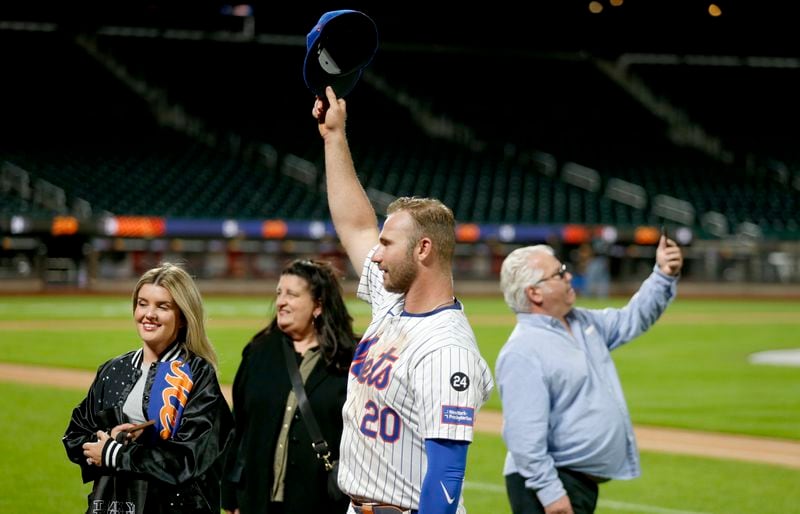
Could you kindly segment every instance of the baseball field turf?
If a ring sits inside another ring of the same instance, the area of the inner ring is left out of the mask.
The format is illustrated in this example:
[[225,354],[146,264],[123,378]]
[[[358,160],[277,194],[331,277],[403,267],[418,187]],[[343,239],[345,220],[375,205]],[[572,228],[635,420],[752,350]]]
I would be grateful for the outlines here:
[[[787,365],[787,360],[773,364],[751,364],[750,357],[763,351],[800,349],[800,301],[696,300],[679,298],[649,333],[613,353],[636,426],[659,426],[787,440],[800,444],[800,367]],[[643,476],[631,481],[613,481],[601,486],[598,513],[719,514],[800,512],[800,465],[777,465],[749,462],[737,456],[733,447],[729,459],[642,451]],[[65,384],[61,387],[16,382],[0,375],[0,407],[4,417],[0,434],[0,514],[84,512],[88,485],[81,484],[78,468],[67,461],[60,439],[73,408],[85,394],[85,385]],[[106,359],[139,346],[131,316],[130,299],[125,295],[93,296],[0,296],[0,362],[92,371]],[[268,293],[262,297],[206,296],[209,333],[220,357],[220,378],[224,384],[232,381],[244,343],[266,322],[272,307]],[[509,512],[501,473],[505,449],[498,433],[478,432],[470,450],[464,495],[469,513],[504,514]],[[462,298],[484,355],[493,369],[498,350],[513,326],[514,318],[500,299]],[[368,313],[365,304],[353,299],[348,304],[360,330],[366,326]],[[579,306],[620,306],[625,300],[614,299],[601,303],[579,300]],[[498,411],[501,405],[495,393],[484,409]]]

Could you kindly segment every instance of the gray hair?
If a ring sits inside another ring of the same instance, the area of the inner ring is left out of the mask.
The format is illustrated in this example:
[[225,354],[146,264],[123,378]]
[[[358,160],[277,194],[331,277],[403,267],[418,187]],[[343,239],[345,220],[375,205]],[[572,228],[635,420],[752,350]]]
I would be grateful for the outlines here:
[[554,249],[548,245],[541,244],[523,247],[513,250],[502,262],[500,284],[506,303],[515,313],[530,312],[530,304],[526,293],[526,289],[540,281],[544,274],[544,270],[530,266],[531,258],[536,254],[542,254],[555,255]]

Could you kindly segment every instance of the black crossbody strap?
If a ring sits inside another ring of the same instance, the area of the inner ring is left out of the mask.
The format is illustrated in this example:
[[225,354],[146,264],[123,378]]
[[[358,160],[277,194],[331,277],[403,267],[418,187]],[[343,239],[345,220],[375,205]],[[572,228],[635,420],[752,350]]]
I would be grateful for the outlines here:
[[330,471],[333,467],[333,463],[330,460],[330,453],[327,442],[322,436],[321,431],[312,410],[306,394],[296,359],[295,352],[283,340],[281,343],[293,389],[300,409],[312,440],[312,445],[318,457],[324,461],[326,470]]

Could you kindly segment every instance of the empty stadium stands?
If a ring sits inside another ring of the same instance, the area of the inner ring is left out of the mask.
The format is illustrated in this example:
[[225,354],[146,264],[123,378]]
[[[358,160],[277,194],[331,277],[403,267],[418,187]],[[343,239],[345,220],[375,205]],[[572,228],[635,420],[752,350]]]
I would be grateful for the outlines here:
[[[523,53],[493,54],[388,50],[380,53],[350,100],[348,129],[357,166],[371,195],[379,200],[402,194],[432,195],[452,206],[459,221],[494,223],[575,223],[632,227],[669,221],[689,226],[705,237],[733,234],[741,223],[755,224],[767,237],[796,238],[800,221],[800,196],[790,168],[783,182],[767,169],[745,166],[742,161],[722,162],[670,140],[668,125],[602,74],[588,56]],[[79,199],[88,203],[92,212],[184,218],[328,219],[321,178],[321,146],[309,112],[313,98],[301,80],[302,46],[97,35],[82,39],[67,34],[0,31],[1,44],[26,48],[5,63],[0,160],[26,169],[34,186],[38,179],[62,189],[66,195],[63,209],[71,213]],[[691,84],[711,82],[716,70],[638,69],[644,80],[715,133],[726,133],[732,147],[744,146],[754,155],[788,160],[792,139],[770,129],[762,139],[752,139],[771,118],[758,112],[777,109],[792,95],[786,79],[767,74],[767,79],[782,86],[754,93],[767,104],[738,108],[748,96],[729,94],[715,103],[691,93]],[[65,214],[12,191],[3,189],[1,216],[22,213],[41,215]],[[694,212],[690,218],[657,207],[664,197],[687,203]],[[743,120],[733,124],[725,115],[735,107]],[[726,223],[709,224],[707,213],[720,214]],[[716,85],[740,83],[735,77],[722,77]],[[265,156],[258,150],[266,145],[273,152]]]

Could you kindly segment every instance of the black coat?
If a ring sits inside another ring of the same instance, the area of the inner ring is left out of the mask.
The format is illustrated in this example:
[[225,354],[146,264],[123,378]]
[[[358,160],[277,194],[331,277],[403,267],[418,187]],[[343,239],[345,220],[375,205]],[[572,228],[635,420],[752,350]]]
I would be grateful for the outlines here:
[[[140,368],[143,356],[141,349],[124,354],[101,365],[86,397],[73,411],[70,422],[62,439],[69,459],[80,466],[84,482],[95,482],[90,499],[110,499],[100,491],[108,492],[115,487],[132,491],[125,498],[137,502],[137,512],[152,514],[188,512],[218,514],[220,503],[219,487],[226,448],[231,440],[233,421],[230,409],[221,391],[214,368],[201,357],[186,354],[179,343],[174,343],[149,368],[143,408],[146,413],[150,405],[157,407],[162,397],[152,389],[159,363],[186,363],[190,369],[192,385],[174,435],[165,439],[157,435],[153,427],[147,428],[136,441],[124,445],[115,458],[116,467],[105,465],[101,467],[87,464],[82,447],[83,443],[97,441],[96,432],[100,430],[108,431],[115,426],[129,421],[122,409],[127,397],[142,372]],[[96,512],[91,503],[86,512]],[[150,399],[150,393],[159,397]]]
[[[232,510],[237,506],[242,514],[268,514],[274,475],[274,455],[289,392],[292,388],[281,345],[292,345],[291,340],[278,329],[271,333],[261,332],[244,348],[233,386],[233,411],[236,425],[234,442],[228,456],[222,488],[223,508]],[[322,462],[313,450],[309,434],[298,407],[289,428],[287,464],[284,486],[284,510],[288,514],[347,512],[348,498],[337,502],[331,501],[327,495],[327,473]],[[305,382],[305,390],[323,436],[329,445],[333,459],[338,459],[340,439],[343,427],[342,410],[346,395],[347,373],[327,366],[322,356]]]

